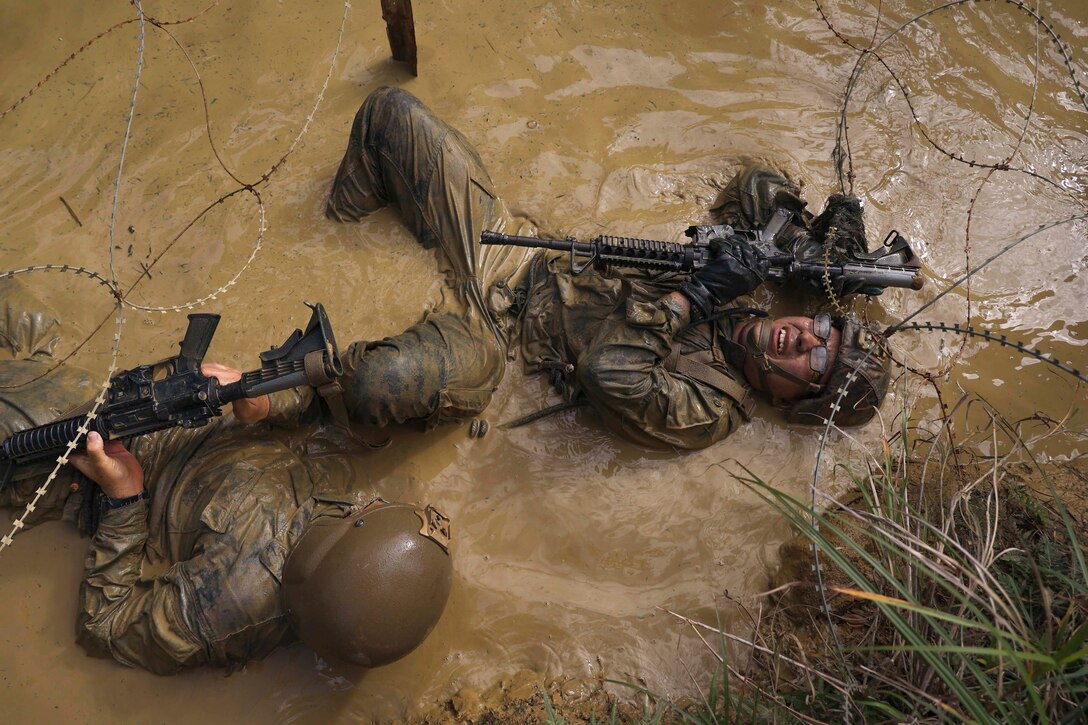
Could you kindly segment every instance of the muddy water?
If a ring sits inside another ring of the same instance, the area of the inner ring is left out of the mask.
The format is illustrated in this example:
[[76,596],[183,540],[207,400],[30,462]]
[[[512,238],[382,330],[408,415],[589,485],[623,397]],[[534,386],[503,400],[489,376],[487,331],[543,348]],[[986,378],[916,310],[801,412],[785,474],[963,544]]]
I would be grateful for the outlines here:
[[[113,200],[137,61],[138,27],[130,23],[98,42],[0,122],[0,269],[64,262],[110,274],[110,247],[117,276],[126,286],[155,263],[129,298],[147,306],[171,306],[206,296],[237,276],[237,282],[201,308],[225,315],[210,356],[243,368],[307,317],[301,300],[325,302],[342,342],[395,334],[441,296],[434,262],[386,212],[351,227],[327,223],[320,211],[355,109],[367,92],[385,83],[409,88],[475,142],[510,206],[554,233],[592,236],[602,231],[669,240],[697,221],[742,158],[763,158],[802,179],[813,207],[839,188],[831,157],[843,91],[856,55],[829,33],[812,2],[497,2],[415,1],[420,77],[390,60],[377,0],[355,0],[323,102],[301,142],[261,191],[267,230],[253,195],[232,196],[166,248],[205,207],[236,186],[211,153],[195,72],[171,39],[150,25],[114,223]],[[806,497],[818,443],[813,431],[781,425],[768,410],[713,450],[683,455],[648,453],[602,432],[589,415],[570,413],[473,442],[463,428],[395,434],[392,446],[357,463],[372,487],[389,497],[432,501],[454,518],[456,580],[449,608],[429,641],[402,662],[370,672],[326,665],[299,644],[226,677],[211,670],[165,680],[86,657],[73,641],[73,619],[85,541],[58,523],[31,530],[0,556],[0,698],[8,721],[273,719],[282,721],[383,720],[415,714],[463,688],[483,690],[523,669],[565,678],[605,675],[674,695],[689,694],[713,664],[706,647],[664,609],[711,622],[720,607],[727,625],[743,631],[747,622],[727,598],[756,606],[785,527],[728,472],[742,465],[793,494]],[[970,262],[978,263],[1039,224],[1081,213],[1088,180],[1088,118],[1052,45],[1037,38],[1022,12],[987,2],[935,15],[882,47],[934,141],[968,159],[1001,163],[1013,150],[1030,107],[1034,113],[1011,165],[1030,169],[1051,183],[1021,174],[999,173],[983,185],[970,220]],[[201,75],[215,148],[227,169],[253,183],[283,155],[304,125],[326,77],[344,10],[340,3],[225,1],[192,23],[169,27]],[[934,280],[922,295],[888,292],[868,313],[883,322],[901,319],[963,272],[969,204],[986,173],[951,161],[925,142],[887,72],[870,62],[853,91],[848,115],[856,191],[865,198],[871,238],[896,227],[915,241]],[[971,324],[996,327],[1083,368],[1088,330],[1085,227],[1064,225],[1022,244],[972,280]],[[7,2],[2,10],[0,104],[4,109],[88,38],[135,13],[127,3]],[[979,392],[1016,419],[1040,411],[1058,417],[1082,394],[1067,379],[1021,355],[971,342],[944,387]],[[65,353],[113,310],[111,297],[93,281],[52,272],[26,276],[67,323]],[[185,315],[127,311],[119,363],[129,365],[175,351]],[[494,424],[554,402],[543,383],[512,369],[487,416]],[[1075,67],[1084,78],[1088,12],[1079,0],[1040,3],[1072,50]],[[903,334],[895,349],[910,364],[934,370],[960,347],[953,335]],[[827,10],[845,36],[862,45],[872,35],[878,4],[831,2]],[[111,334],[101,334],[77,351],[74,362],[103,376],[110,359]],[[924,415],[935,410],[931,391],[909,376],[893,395],[888,417],[907,399]],[[877,425],[832,444],[831,459],[856,459],[880,437]],[[920,3],[884,2],[878,38],[920,11]],[[942,298],[926,318],[964,322],[968,297],[959,291]],[[1083,452],[1083,413],[1046,452],[1061,456]],[[144,6],[159,19],[187,17],[204,7],[199,1]]]

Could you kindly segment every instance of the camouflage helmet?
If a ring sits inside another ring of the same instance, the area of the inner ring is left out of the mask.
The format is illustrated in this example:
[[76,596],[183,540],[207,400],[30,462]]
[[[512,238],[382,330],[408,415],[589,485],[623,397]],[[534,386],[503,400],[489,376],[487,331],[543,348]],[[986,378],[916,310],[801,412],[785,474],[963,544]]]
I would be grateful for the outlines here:
[[[790,423],[821,424],[834,414],[833,421],[838,426],[856,426],[867,422],[875,415],[887,392],[890,375],[890,359],[879,332],[873,327],[862,325],[851,320],[836,320],[836,326],[842,330],[842,340],[837,358],[821,391],[814,396],[800,399],[785,408],[785,416]],[[847,392],[840,398],[840,393],[845,386]]]
[[416,648],[434,628],[444,609],[452,582],[452,566],[448,551],[449,520],[431,507],[420,509],[407,503],[383,503],[343,517],[319,517],[313,521],[289,554],[283,569],[283,587],[290,624],[294,632],[319,654],[374,668],[397,660]]

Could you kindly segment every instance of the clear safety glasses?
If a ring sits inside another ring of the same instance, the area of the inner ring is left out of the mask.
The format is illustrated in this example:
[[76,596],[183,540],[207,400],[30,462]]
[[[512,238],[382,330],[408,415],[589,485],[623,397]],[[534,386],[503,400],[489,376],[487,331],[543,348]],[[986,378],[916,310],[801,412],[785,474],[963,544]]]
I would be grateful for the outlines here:
[[830,354],[827,345],[831,334],[832,322],[830,314],[822,313],[813,318],[813,334],[820,340],[822,344],[809,350],[809,365],[811,370],[821,376],[827,371],[830,364]]

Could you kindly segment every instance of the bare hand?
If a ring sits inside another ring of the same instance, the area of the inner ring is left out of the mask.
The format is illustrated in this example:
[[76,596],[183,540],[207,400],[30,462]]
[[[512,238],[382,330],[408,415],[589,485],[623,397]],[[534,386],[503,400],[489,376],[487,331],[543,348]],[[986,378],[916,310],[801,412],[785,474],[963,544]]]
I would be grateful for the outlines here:
[[124,498],[140,494],[144,489],[144,475],[141,465],[120,441],[104,441],[99,433],[92,431],[87,434],[86,452],[72,453],[69,459],[74,467],[101,487],[104,493],[111,498]]
[[[268,416],[270,409],[270,401],[267,395],[263,395],[256,398],[243,398],[235,401],[231,404],[236,419],[243,423],[249,424],[262,421]],[[242,374],[240,370],[216,363],[203,363],[200,370],[204,375],[216,378],[220,384],[224,385],[240,381]]]

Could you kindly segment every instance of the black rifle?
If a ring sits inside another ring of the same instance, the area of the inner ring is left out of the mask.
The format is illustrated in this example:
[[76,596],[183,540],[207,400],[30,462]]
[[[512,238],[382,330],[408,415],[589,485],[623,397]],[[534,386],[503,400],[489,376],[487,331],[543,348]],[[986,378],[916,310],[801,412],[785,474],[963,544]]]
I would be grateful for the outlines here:
[[159,362],[120,372],[111,378],[106,400],[90,420],[84,415],[77,415],[14,433],[0,445],[0,490],[9,482],[17,465],[57,458],[69,448],[69,442],[80,438],[79,450],[85,447],[85,432],[96,431],[106,440],[121,440],[174,427],[196,428],[205,425],[221,414],[223,405],[244,398],[252,398],[304,384],[319,386],[330,383],[342,374],[343,370],[332,330],[323,306],[307,304],[313,311],[305,332],[296,329],[282,345],[260,354],[261,367],[243,374],[239,381],[223,385],[214,377],[203,375],[200,367],[220,319],[218,314],[192,314],[178,355]]
[[857,292],[878,296],[887,286],[920,290],[924,283],[919,260],[904,237],[893,229],[880,247],[866,254],[852,254],[845,260],[829,262],[826,266],[820,262],[800,262],[791,254],[784,253],[775,246],[774,239],[789,219],[789,212],[777,209],[767,227],[760,231],[738,230],[728,225],[692,226],[684,232],[692,240],[689,244],[620,237],[599,236],[588,242],[579,242],[573,239],[559,240],[506,235],[489,231],[481,232],[481,244],[498,244],[566,251],[570,253],[572,270],[576,275],[592,264],[602,270],[614,266],[664,272],[693,272],[709,263],[709,241],[716,238],[737,239],[748,244],[768,266],[767,278],[781,282],[791,280],[813,280],[820,283],[826,273],[833,290],[840,295]]

